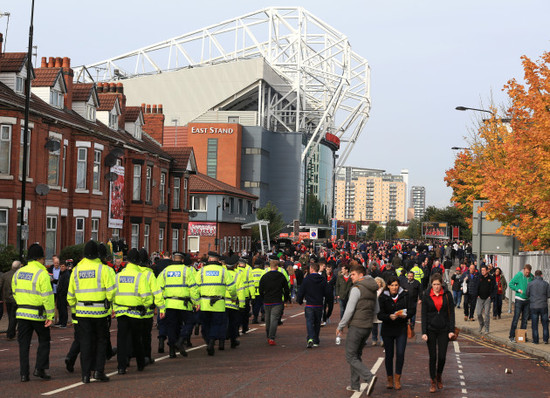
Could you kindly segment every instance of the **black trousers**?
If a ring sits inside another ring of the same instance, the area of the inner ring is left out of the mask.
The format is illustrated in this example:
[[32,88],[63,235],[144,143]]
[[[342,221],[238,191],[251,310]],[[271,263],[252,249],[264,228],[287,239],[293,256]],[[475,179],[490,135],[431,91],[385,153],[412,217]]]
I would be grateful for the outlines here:
[[81,354],[81,367],[83,376],[89,376],[92,369],[99,372],[104,372],[106,354],[108,327],[108,317],[96,318],[92,318],[78,317]]
[[58,312],[58,323],[64,326],[68,325],[67,324],[68,318],[68,309],[67,296],[58,294],[57,297],[57,302],[56,304]]
[[141,340],[143,345],[144,351],[144,356],[151,359],[151,354],[152,350],[151,345],[153,322],[153,316],[148,318],[142,318],[142,338]]
[[445,365],[447,349],[449,341],[448,335],[448,331],[438,332],[427,330],[428,341],[427,342],[429,354],[429,367],[430,375],[431,379],[435,379],[437,374],[442,374]]
[[15,302],[6,302],[6,309],[8,317],[8,327],[7,331],[6,336],[8,339],[12,339],[15,337],[16,333],[16,327],[17,323],[16,312],[17,306]]
[[240,315],[240,323],[242,327],[242,332],[245,333],[247,332],[249,328],[250,308],[250,298],[247,298],[245,302],[245,307],[241,309],[239,309]]
[[464,298],[463,306],[464,310],[464,316],[469,318],[472,319],[474,318],[476,303],[477,303],[477,298],[475,295],[471,294],[466,294]]
[[241,323],[243,310],[239,310],[229,309],[226,308],[227,324],[227,329],[226,338],[230,339],[231,341],[235,341],[239,335],[239,323]]
[[33,321],[22,319],[18,319],[18,338],[19,348],[20,370],[20,375],[29,375],[29,354],[33,331],[38,335],[38,345],[35,369],[43,370],[49,368],[50,340],[50,329],[44,326],[44,321]]
[[75,363],[78,356],[80,352],[80,343],[79,328],[79,324],[74,322],[74,320],[73,319],[74,337],[74,338],[68,353],[67,353],[66,357],[71,365],[74,366]]
[[128,341],[128,337],[131,336],[132,351],[137,363],[138,369],[143,369],[144,365],[144,347],[142,342],[144,321],[142,319],[129,317],[124,315],[117,318],[117,351],[118,369],[126,369],[130,355]]
[[180,335],[182,329],[182,325],[184,321],[184,311],[176,309],[168,308],[166,311],[164,320],[168,338],[168,344],[174,347]]

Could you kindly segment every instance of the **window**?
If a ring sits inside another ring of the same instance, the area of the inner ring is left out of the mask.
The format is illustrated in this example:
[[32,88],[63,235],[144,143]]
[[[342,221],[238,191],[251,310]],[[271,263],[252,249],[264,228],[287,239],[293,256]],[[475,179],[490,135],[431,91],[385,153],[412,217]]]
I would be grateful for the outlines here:
[[[24,154],[23,150],[24,146],[24,128],[21,128],[20,141],[20,151],[19,172],[19,176],[22,177],[23,173],[23,158]],[[28,177],[30,174],[30,154],[31,134],[31,130],[29,129],[27,133],[27,149],[26,176]]]
[[139,224],[132,224],[131,227],[131,248],[134,248],[139,249]]
[[101,172],[101,151],[97,150],[94,150],[93,176],[93,190],[98,191],[100,191],[101,185],[100,187],[101,176],[100,178]]
[[[18,210],[17,229],[17,237],[19,237],[21,232],[21,212],[22,211]],[[29,246],[27,245],[28,239],[28,235],[24,236],[26,235],[21,234],[23,242],[23,248],[25,249]],[[26,208],[26,212],[27,216],[24,218],[25,222],[25,225],[27,229],[27,234],[28,232],[28,226],[27,222],[28,220],[29,208]],[[16,246],[17,251],[20,251],[20,243],[19,239],[17,239]]]
[[187,210],[188,208],[188,178],[184,178],[184,209]]
[[121,229],[117,228],[112,228],[112,233],[111,233],[113,240],[118,240],[120,236],[120,233]]
[[192,196],[191,197],[191,210],[196,211],[205,211],[207,210],[206,205],[206,196],[198,196],[194,195]]
[[208,139],[207,154],[207,175],[212,178],[217,179],[217,161],[218,143],[218,139]]
[[53,186],[59,186],[59,166],[60,150],[56,151],[50,151],[48,155],[48,185]]
[[99,218],[92,218],[91,221],[91,239],[95,241],[99,241],[99,222],[100,222]]
[[253,214],[253,206],[251,201],[247,201],[247,215],[249,215]]
[[0,174],[10,174],[10,167],[11,139],[11,135],[12,125],[1,125],[0,128]]
[[63,147],[62,167],[62,188],[65,188],[65,184],[66,168],[66,163],[68,147],[69,146],[65,145]]
[[177,229],[172,229],[172,247],[171,249],[172,253],[178,251],[179,235],[179,230]]
[[55,107],[60,109],[63,108],[63,93],[60,92],[56,90],[51,90],[50,93],[50,104]]
[[144,227],[144,243],[143,247],[149,252],[150,244],[149,246],[150,238],[150,226],[149,224],[145,224]]
[[56,252],[56,246],[57,224],[57,216],[46,216],[46,226],[45,249],[45,255],[47,259],[51,258]]
[[159,250],[161,253],[164,249],[164,237],[165,229],[163,228],[159,228],[159,242],[158,244]]
[[133,192],[132,199],[138,201],[136,200],[140,200],[141,194],[141,165],[136,164],[134,165],[133,184]]
[[24,84],[25,80],[21,77],[17,76],[16,79],[15,91],[18,93],[24,93]]
[[82,148],[80,146],[77,150],[77,174],[76,189],[86,189],[86,184],[87,162],[87,148]]
[[159,193],[159,204],[163,205],[164,203],[165,205],[165,201],[166,181],[166,174],[165,172],[161,172],[160,176]]
[[178,176],[174,178],[173,191],[173,208],[175,209],[179,209],[180,207],[180,188],[181,180]]
[[200,247],[200,237],[198,236],[189,236],[188,239],[188,246],[189,252],[198,252]]
[[151,194],[152,174],[152,167],[147,165],[146,170],[146,183],[145,190],[146,188],[145,195],[145,201],[147,202],[151,202]]
[[134,129],[134,137],[137,139],[142,139],[142,129],[140,124],[138,123],[136,123]]
[[239,122],[239,116],[228,116],[228,123],[233,123],[238,124]]
[[85,222],[85,220],[83,217],[79,217],[77,218],[76,218],[75,239],[75,244],[79,244],[84,243]]
[[109,127],[113,129],[118,129],[118,116],[116,113],[112,113],[112,111],[109,115]]
[[6,209],[0,209],[0,246],[7,246],[8,242],[8,210]]
[[229,199],[229,214],[234,214],[235,210],[234,203],[234,198],[232,197],[230,198]]
[[87,104],[86,115],[87,119],[91,121],[95,121],[96,119],[96,110],[95,106]]
[[242,215],[243,213],[243,199],[238,199],[238,214]]
[[259,188],[261,185],[261,183],[256,181],[243,181],[243,187],[246,188]]

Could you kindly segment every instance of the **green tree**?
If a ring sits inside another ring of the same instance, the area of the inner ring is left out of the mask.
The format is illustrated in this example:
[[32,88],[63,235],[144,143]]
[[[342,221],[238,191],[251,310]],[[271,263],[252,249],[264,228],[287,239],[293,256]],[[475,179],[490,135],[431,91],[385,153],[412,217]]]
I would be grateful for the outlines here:
[[408,228],[404,231],[403,237],[411,239],[420,239],[421,237],[421,224],[420,220],[416,219],[412,219],[409,223],[409,224]]
[[378,224],[376,223],[370,223],[368,226],[366,235],[367,239],[372,239],[375,237],[375,233],[378,227]]
[[397,225],[398,227],[398,221],[396,220],[391,220],[387,223],[386,228],[387,232],[386,235],[386,239],[391,240],[391,239],[395,239],[397,236],[398,230]]
[[[256,214],[256,218],[259,220],[265,220],[269,221],[269,225],[270,239],[275,238],[285,226],[285,223],[281,214],[276,206],[269,200],[265,207],[257,209]],[[259,231],[257,226],[252,227],[252,233],[253,239],[258,240],[260,239]]]
[[433,206],[428,206],[424,216],[421,221],[444,222],[448,223],[449,228],[453,226],[458,226],[460,230],[461,239],[471,240],[472,234],[465,217],[461,210],[453,206],[449,206],[445,208],[440,209]]
[[314,194],[309,194],[307,198],[306,211],[306,223],[313,224],[328,224],[328,219],[321,203],[318,199]]
[[374,234],[374,239],[377,240],[384,240],[386,233],[386,232],[385,228],[381,226],[377,226],[375,231]]
[[10,245],[4,246],[0,245],[0,271],[5,272],[11,269],[12,262],[19,259],[19,253],[15,250],[14,246]]

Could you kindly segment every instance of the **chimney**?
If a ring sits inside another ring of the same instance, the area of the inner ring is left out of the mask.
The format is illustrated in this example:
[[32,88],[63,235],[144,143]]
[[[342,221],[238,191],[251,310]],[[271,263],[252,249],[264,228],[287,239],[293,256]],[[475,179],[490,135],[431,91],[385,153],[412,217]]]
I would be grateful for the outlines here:
[[146,113],[151,113],[151,105],[147,104],[146,107]]
[[162,104],[158,104],[157,107],[157,113],[163,114],[163,106]]
[[156,114],[157,112],[157,107],[156,105],[152,105],[152,113]]
[[55,60],[55,67],[57,68],[61,68],[62,66],[62,58],[60,57],[56,57]]
[[70,110],[72,109],[73,82],[74,73],[70,66],[70,58],[64,57],[61,62],[62,66],[62,71],[66,86],[67,86],[67,92],[64,96],[64,103],[66,108]]
[[145,107],[146,110],[143,115],[144,119],[143,131],[150,135],[154,139],[161,145],[163,145],[164,133],[164,125],[165,117],[162,113],[162,105],[158,105],[142,104],[142,107]]
[[146,105],[147,104],[143,103],[141,105],[141,110],[144,115],[146,111]]
[[41,68],[47,68],[47,57],[42,57],[41,60]]
[[47,67],[49,68],[53,68],[55,65],[55,61],[54,57],[49,57],[49,61]]
[[116,84],[116,92],[122,94],[124,93],[123,83],[120,83],[120,82]]
[[114,83],[110,83],[109,86],[109,92],[114,93],[116,93],[116,84]]

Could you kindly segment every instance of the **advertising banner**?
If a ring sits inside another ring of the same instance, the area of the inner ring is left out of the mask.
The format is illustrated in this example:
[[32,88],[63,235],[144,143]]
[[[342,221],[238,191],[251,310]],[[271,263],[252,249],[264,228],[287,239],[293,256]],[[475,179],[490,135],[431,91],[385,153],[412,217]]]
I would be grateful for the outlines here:
[[337,237],[337,218],[336,220],[335,218],[331,220],[331,239],[332,241],[336,241]]
[[110,183],[109,209],[108,228],[114,228],[121,229],[123,226],[124,204],[124,167],[116,165],[110,168],[110,172],[111,172],[117,175],[117,179]]
[[357,231],[356,230],[357,225],[353,223],[348,225],[348,236],[355,236]]
[[216,237],[216,223],[211,223],[203,222],[205,223],[197,222],[189,222],[188,227],[188,235],[191,236]]
[[452,238],[455,239],[459,239],[459,227],[453,227],[452,230]]
[[422,227],[422,235],[426,238],[445,239],[449,239],[448,228],[448,224],[441,222],[423,222]]

